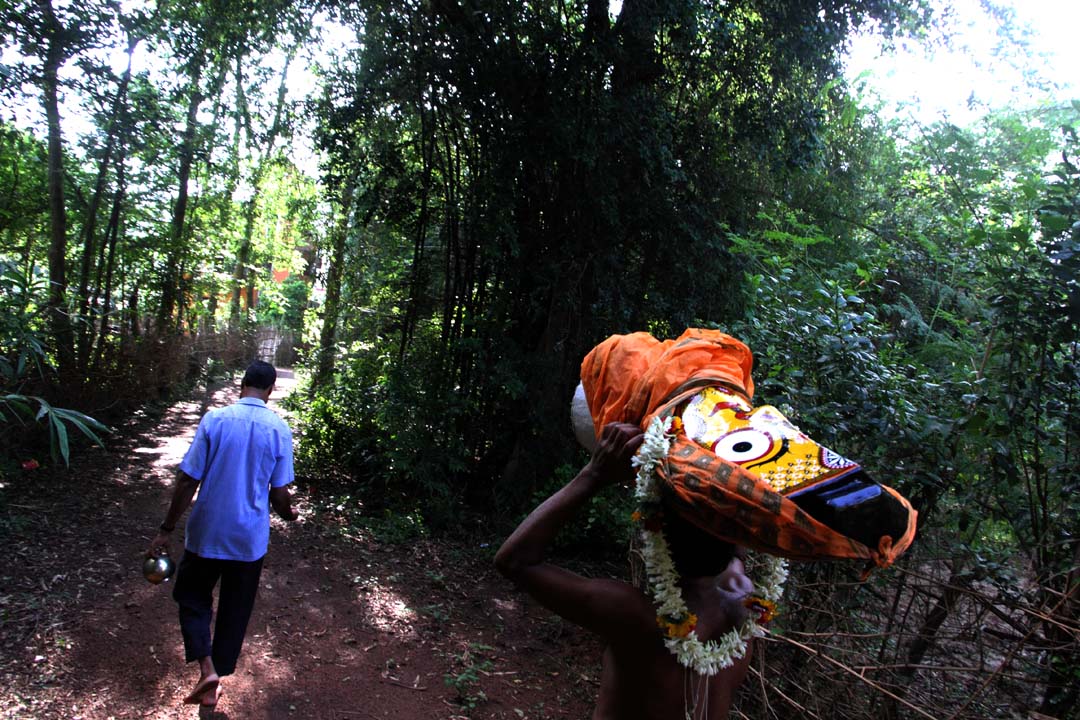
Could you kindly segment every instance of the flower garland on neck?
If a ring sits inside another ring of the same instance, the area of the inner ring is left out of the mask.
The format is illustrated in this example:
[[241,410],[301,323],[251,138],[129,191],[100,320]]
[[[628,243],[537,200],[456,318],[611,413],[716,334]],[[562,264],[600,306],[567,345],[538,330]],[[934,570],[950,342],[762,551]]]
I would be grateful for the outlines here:
[[639,500],[639,509],[631,516],[644,527],[642,553],[649,583],[657,610],[657,623],[665,632],[665,645],[683,666],[705,675],[713,675],[745,656],[749,638],[765,636],[763,625],[772,619],[787,576],[787,562],[781,558],[769,556],[765,563],[765,575],[758,586],[760,595],[749,597],[745,603],[752,613],[742,624],[723,635],[719,640],[702,642],[694,632],[697,619],[685,604],[679,586],[679,579],[663,532],[660,511],[660,489],[655,474],[656,467],[667,457],[671,443],[681,421],[675,417],[669,416],[652,420],[645,434],[643,442],[632,462],[637,469],[635,497]]

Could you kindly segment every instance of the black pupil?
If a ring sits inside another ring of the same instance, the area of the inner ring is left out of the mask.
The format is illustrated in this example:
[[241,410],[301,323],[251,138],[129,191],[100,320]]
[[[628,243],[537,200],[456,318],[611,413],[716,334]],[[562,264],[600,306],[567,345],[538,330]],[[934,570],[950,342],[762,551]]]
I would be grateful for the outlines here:
[[733,450],[736,452],[747,452],[752,449],[752,444],[747,441],[740,441],[733,446]]

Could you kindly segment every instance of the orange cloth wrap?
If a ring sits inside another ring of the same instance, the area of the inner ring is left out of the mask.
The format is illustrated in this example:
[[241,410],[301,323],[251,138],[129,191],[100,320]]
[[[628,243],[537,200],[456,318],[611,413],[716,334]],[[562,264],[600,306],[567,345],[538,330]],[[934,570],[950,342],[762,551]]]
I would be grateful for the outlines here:
[[[689,441],[681,431],[675,438],[667,458],[657,469],[666,505],[688,521],[720,539],[784,557],[803,560],[838,559],[863,559],[885,568],[909,547],[915,534],[916,513],[901,495],[883,486],[909,510],[908,528],[904,535],[873,549],[820,523],[754,474]],[[645,429],[653,417],[675,414],[676,408],[706,385],[724,384],[752,398],[752,355],[745,343],[716,330],[689,329],[676,339],[660,342],[647,333],[613,336],[596,346],[581,363],[581,379],[597,433],[609,422],[629,422]]]
[[612,336],[595,347],[582,361],[580,377],[594,422],[598,438],[603,426],[611,422],[626,422],[646,427],[645,418],[688,382],[700,381],[704,384],[725,384],[752,399],[754,389],[751,373],[753,359],[749,348],[739,340],[716,330],[688,329],[678,339],[660,342],[646,332]]

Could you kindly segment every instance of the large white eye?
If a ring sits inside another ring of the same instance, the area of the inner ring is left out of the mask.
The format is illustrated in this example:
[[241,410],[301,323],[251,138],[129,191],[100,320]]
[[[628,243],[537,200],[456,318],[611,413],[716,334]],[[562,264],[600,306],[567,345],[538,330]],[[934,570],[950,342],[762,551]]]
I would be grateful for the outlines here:
[[743,464],[763,457],[769,454],[774,446],[774,440],[770,435],[760,430],[751,428],[744,428],[730,433],[718,439],[713,447],[713,452],[722,459],[739,464]]

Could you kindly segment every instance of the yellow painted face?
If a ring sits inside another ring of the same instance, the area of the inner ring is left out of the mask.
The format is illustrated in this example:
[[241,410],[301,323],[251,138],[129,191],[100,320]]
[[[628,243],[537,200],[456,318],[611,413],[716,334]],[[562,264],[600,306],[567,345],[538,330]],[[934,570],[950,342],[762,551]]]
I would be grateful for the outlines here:
[[687,437],[722,458],[756,474],[778,492],[793,490],[808,483],[825,479],[856,467],[855,463],[818,444],[795,426],[776,407],[766,406],[754,408],[742,397],[721,387],[709,387],[690,399],[683,408],[682,421]]

